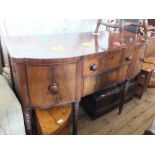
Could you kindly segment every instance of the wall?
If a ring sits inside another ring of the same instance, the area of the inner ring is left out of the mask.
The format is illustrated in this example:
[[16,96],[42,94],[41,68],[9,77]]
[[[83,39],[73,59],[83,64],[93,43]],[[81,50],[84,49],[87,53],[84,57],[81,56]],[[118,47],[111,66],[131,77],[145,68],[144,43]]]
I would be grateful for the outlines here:
[[[79,20],[69,20],[61,19],[63,20],[43,19],[37,19],[39,20],[33,19],[6,19],[2,22],[4,23],[1,25],[4,37],[5,36],[11,36],[24,35],[43,34],[63,33],[76,33],[81,32],[94,31],[96,26],[97,19]],[[102,27],[101,27],[102,30],[106,28]]]

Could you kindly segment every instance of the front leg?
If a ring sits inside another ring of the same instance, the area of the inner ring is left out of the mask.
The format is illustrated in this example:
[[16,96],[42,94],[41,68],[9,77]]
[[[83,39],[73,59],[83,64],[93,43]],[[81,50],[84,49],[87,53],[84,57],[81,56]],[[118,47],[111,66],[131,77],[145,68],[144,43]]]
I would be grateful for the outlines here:
[[77,135],[77,124],[78,120],[79,108],[79,102],[74,102],[73,105],[73,135]]
[[26,109],[24,110],[23,111],[24,120],[25,124],[26,132],[28,135],[32,135],[33,134],[32,123],[32,110],[30,109]]
[[129,80],[126,80],[124,84],[124,89],[123,89],[121,102],[119,106],[119,114],[121,114],[123,107],[123,106],[125,102],[125,98],[128,92],[129,84]]

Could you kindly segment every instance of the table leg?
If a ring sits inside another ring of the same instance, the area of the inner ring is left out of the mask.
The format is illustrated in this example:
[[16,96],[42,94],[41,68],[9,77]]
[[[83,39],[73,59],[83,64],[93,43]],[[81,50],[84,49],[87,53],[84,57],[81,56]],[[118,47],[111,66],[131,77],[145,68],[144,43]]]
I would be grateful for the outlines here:
[[23,111],[23,113],[25,124],[26,132],[28,135],[32,135],[33,134],[32,125],[32,110],[30,109],[31,110],[27,109]]
[[73,105],[73,135],[77,135],[78,131],[77,133],[77,124],[78,120],[79,108],[79,102],[74,102]]
[[124,84],[124,90],[123,88],[122,98],[121,102],[119,106],[119,114],[121,114],[125,100],[125,98],[128,92],[129,82],[129,80],[126,80]]

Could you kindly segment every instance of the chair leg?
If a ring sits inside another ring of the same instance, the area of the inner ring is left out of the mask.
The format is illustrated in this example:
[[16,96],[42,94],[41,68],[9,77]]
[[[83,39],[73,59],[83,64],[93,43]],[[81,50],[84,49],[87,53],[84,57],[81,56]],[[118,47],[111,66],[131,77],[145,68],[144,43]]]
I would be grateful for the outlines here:
[[98,33],[98,30],[102,21],[102,19],[98,19],[97,21],[96,30],[95,28],[95,33]]

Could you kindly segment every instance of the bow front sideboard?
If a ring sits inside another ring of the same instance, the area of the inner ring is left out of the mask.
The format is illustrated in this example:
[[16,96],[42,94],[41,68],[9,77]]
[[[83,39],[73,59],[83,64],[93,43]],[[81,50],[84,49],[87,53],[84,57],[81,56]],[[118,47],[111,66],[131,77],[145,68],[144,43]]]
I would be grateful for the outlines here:
[[79,105],[81,98],[99,91],[108,86],[119,83],[124,82],[124,87],[122,95],[122,103],[119,108],[119,112],[121,112],[123,105],[123,95],[126,91],[128,86],[128,81],[140,73],[142,61],[145,51],[146,43],[141,36],[126,32],[119,33],[117,32],[102,32],[98,35],[96,35],[91,32],[83,32],[85,33],[63,34],[43,35],[27,36],[9,37],[5,39],[5,45],[8,51],[13,85],[16,93],[22,105],[24,118],[27,134],[35,134],[34,126],[35,122],[33,111],[34,109],[43,108],[49,108],[54,106],[58,106],[62,104],[73,104],[73,133],[77,134],[77,125]]

